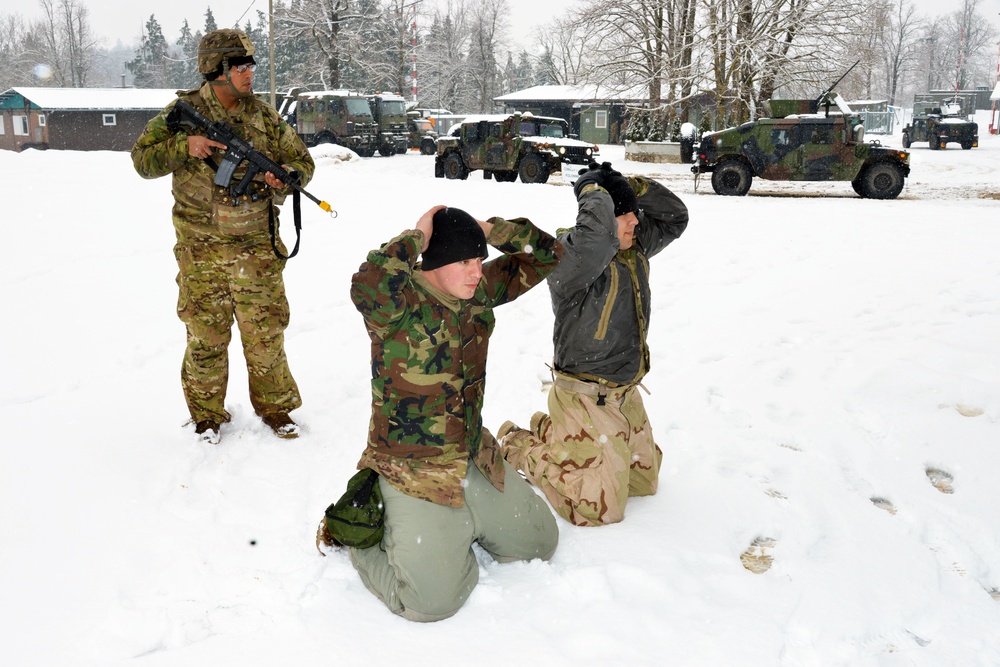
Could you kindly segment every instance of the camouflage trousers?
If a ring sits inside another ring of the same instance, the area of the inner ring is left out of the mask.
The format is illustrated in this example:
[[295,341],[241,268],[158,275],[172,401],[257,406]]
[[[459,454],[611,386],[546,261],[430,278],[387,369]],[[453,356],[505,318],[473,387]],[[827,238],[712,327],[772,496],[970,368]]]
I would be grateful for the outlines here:
[[470,460],[463,490],[464,506],[458,509],[405,495],[380,478],[379,483],[385,510],[385,523],[382,543],[367,549],[349,549],[350,559],[368,590],[378,597],[392,612],[412,621],[431,622],[450,617],[463,605],[478,582],[479,566],[471,545],[476,541],[497,561],[503,563],[537,558],[547,560],[554,554],[558,541],[558,526],[546,504],[507,463],[504,492],[498,491]]
[[654,442],[646,411],[637,388],[607,389],[603,406],[599,404],[598,385],[558,374],[549,394],[548,405],[550,414],[539,412],[532,417],[530,430],[515,428],[501,435],[504,457],[546,495],[556,513],[575,525],[596,526],[617,522],[623,519],[628,496],[653,495],[657,489],[662,452]]
[[284,331],[289,321],[289,308],[285,294],[282,273],[285,262],[273,255],[268,234],[264,232],[221,240],[214,236],[185,235],[173,248],[179,268],[177,279],[179,290],[177,313],[187,328],[187,345],[180,378],[193,421],[212,420],[222,424],[230,419],[224,408],[229,372],[228,353],[234,317],[239,330],[248,372],[250,400],[257,413],[288,412],[302,405],[298,389],[289,369],[284,349]]

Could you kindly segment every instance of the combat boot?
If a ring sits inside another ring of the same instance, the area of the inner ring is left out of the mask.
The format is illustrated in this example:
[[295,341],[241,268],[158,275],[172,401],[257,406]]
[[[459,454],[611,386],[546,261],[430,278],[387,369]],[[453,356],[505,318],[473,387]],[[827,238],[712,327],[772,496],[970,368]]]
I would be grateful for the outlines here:
[[220,427],[218,423],[210,419],[197,422],[195,432],[198,436],[200,440],[209,444],[219,444],[221,437]]
[[287,412],[277,412],[275,413],[266,413],[260,415],[264,424],[271,428],[275,435],[280,438],[289,439],[297,438],[299,435],[299,427],[290,417]]

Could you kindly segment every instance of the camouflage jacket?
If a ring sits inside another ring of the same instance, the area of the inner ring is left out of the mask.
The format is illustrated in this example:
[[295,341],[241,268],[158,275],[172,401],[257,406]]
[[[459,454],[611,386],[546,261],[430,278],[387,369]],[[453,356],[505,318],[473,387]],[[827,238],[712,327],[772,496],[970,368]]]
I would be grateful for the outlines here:
[[372,251],[352,279],[351,298],[363,317],[372,345],[372,410],[367,447],[358,468],[373,468],[392,486],[407,495],[456,508],[464,505],[463,484],[470,458],[497,489],[503,490],[504,472],[499,446],[482,422],[488,342],[495,323],[493,309],[517,298],[550,274],[560,258],[561,248],[554,238],[524,219],[506,220],[495,217],[487,242],[505,254],[483,265],[483,276],[472,299],[458,300],[436,292],[416,265],[424,234],[415,230],[403,233],[378,250]]
[[588,380],[623,385],[638,383],[649,369],[649,352],[646,340],[650,312],[649,259],[683,233],[688,223],[687,208],[676,195],[659,183],[640,177],[629,177],[640,207],[633,245],[629,250],[620,250],[613,202],[607,191],[596,185],[585,186],[579,200],[577,223],[574,229],[561,232],[559,238],[565,249],[563,260],[548,281],[554,314],[554,363],[557,370]]
[[[150,121],[130,152],[136,170],[142,177],[150,179],[172,174],[172,192],[174,197],[173,220],[178,237],[212,235],[224,238],[262,232],[268,230],[268,210],[273,203],[280,204],[291,191],[289,187],[274,193],[264,182],[262,173],[257,173],[247,194],[234,200],[225,188],[213,185],[214,171],[202,160],[193,158],[188,154],[187,135],[183,132],[174,133],[167,127],[167,116],[174,105],[173,101]],[[273,160],[299,172],[302,186],[310,180],[315,170],[315,164],[305,145],[291,127],[283,121],[273,108],[253,97],[241,100],[237,109],[231,112],[224,109],[206,82],[200,89],[183,92],[178,95],[211,120],[226,122],[242,138]],[[233,175],[237,182],[247,172],[245,162]]]

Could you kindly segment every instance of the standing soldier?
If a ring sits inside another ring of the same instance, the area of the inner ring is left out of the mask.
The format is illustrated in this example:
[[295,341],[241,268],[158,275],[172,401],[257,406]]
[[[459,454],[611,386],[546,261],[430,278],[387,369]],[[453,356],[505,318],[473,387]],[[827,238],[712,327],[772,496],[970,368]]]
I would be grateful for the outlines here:
[[[282,277],[285,262],[272,252],[269,230],[269,214],[277,220],[277,207],[292,190],[270,173],[256,176],[245,196],[233,198],[227,188],[213,185],[218,151],[226,146],[201,135],[184,133],[168,120],[174,101],[149,122],[131,152],[136,171],[146,179],[172,174],[173,218],[177,241],[174,252],[179,267],[177,312],[187,329],[187,347],[182,366],[182,384],[195,431],[202,440],[215,444],[220,441],[220,425],[231,419],[224,407],[228,376],[228,350],[234,316],[238,325],[248,369],[250,398],[255,411],[279,438],[297,438],[298,428],[288,414],[302,403],[285,355],[283,332],[290,318]],[[304,187],[316,168],[303,142],[272,107],[255,98],[252,89],[255,48],[244,32],[233,29],[220,29],[206,33],[199,46],[198,67],[205,80],[200,88],[180,93],[179,97],[211,120],[225,122],[243,139],[287,169],[296,171]],[[235,183],[246,173],[245,163],[233,176]]]
[[531,418],[531,430],[524,430],[507,421],[498,432],[506,460],[543,491],[557,513],[575,525],[595,526],[622,521],[628,497],[655,494],[662,452],[655,444],[638,386],[650,367],[647,340],[650,311],[649,259],[682,234],[688,224],[688,210],[679,198],[659,183],[640,177],[625,178],[606,162],[583,170],[573,189],[578,199],[577,225],[559,236],[565,249],[563,259],[548,281],[554,313],[554,382],[548,397],[549,415],[539,411]]

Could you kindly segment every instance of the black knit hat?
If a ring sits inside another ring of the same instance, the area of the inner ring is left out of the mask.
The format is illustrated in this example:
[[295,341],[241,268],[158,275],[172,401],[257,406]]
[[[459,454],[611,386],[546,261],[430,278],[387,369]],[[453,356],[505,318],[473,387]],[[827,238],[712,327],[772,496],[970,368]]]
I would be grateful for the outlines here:
[[607,178],[603,187],[608,191],[612,198],[614,205],[614,213],[616,217],[624,215],[630,212],[638,212],[639,208],[637,198],[634,191],[625,177],[617,174]]
[[475,218],[463,210],[450,207],[438,210],[433,217],[433,231],[427,248],[422,255],[422,270],[432,270],[456,262],[480,257],[484,259],[489,255],[485,235]]

